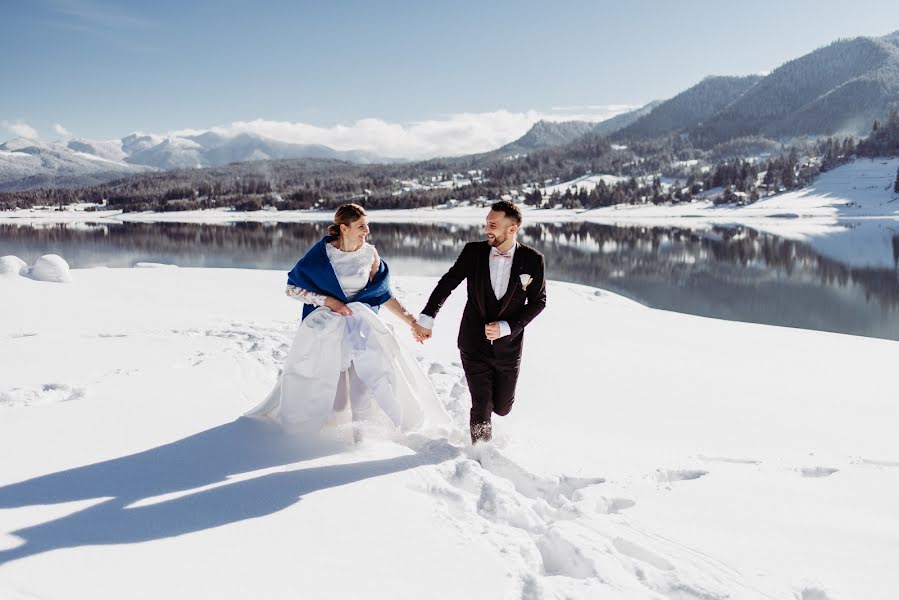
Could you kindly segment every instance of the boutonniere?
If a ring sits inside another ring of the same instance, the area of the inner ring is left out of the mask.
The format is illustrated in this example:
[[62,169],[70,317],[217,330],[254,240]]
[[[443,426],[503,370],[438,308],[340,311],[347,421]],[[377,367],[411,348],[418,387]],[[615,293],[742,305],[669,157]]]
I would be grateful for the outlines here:
[[527,286],[533,281],[533,279],[531,275],[527,274],[521,274],[520,276],[520,280],[522,288],[522,289],[526,291]]

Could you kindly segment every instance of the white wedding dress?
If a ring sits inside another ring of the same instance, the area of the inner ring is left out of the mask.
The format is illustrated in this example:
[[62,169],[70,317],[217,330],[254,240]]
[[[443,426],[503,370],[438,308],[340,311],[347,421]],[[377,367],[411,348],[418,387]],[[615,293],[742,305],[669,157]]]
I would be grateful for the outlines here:
[[[343,316],[323,306],[316,309],[301,322],[277,383],[267,398],[246,414],[250,416],[267,416],[294,430],[319,431],[335,411],[344,408],[348,394],[355,420],[365,420],[372,398],[396,427],[404,431],[447,424],[449,419],[428,378],[412,355],[398,342],[391,328],[366,304],[351,301],[347,306],[352,310],[352,316]],[[351,299],[367,284],[375,254],[374,248],[368,244],[353,252],[343,252],[327,244],[328,257],[347,298]],[[294,287],[288,294],[317,305],[322,302],[322,297]]]

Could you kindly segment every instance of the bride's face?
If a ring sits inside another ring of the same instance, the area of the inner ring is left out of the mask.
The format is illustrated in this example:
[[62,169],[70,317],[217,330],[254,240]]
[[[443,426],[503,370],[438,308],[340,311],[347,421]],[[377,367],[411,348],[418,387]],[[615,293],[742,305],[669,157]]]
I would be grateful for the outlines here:
[[370,232],[368,224],[368,216],[363,216],[348,225],[341,225],[342,237],[345,245],[356,247],[362,245],[365,241]]

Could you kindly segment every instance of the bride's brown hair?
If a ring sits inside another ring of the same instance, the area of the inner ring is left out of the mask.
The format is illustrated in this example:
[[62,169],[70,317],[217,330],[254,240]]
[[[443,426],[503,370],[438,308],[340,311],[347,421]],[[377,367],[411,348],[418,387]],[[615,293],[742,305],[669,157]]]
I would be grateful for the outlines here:
[[349,203],[340,206],[337,210],[334,217],[334,222],[328,226],[328,234],[339,237],[341,233],[340,228],[342,224],[349,226],[354,222],[366,214],[365,209],[360,205],[353,203]]

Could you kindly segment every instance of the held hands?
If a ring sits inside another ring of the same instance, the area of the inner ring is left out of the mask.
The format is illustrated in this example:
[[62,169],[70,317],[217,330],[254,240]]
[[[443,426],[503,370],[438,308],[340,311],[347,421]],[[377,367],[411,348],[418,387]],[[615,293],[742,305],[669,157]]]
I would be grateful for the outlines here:
[[426,340],[431,338],[432,334],[432,330],[424,327],[416,322],[411,323],[412,334],[416,342],[422,343]]
[[346,316],[352,315],[352,310],[348,307],[341,301],[336,298],[328,296],[325,301],[325,305],[332,311],[339,314]]
[[485,325],[485,336],[491,343],[497,339],[501,337],[501,333],[500,326],[498,322],[493,322]]

